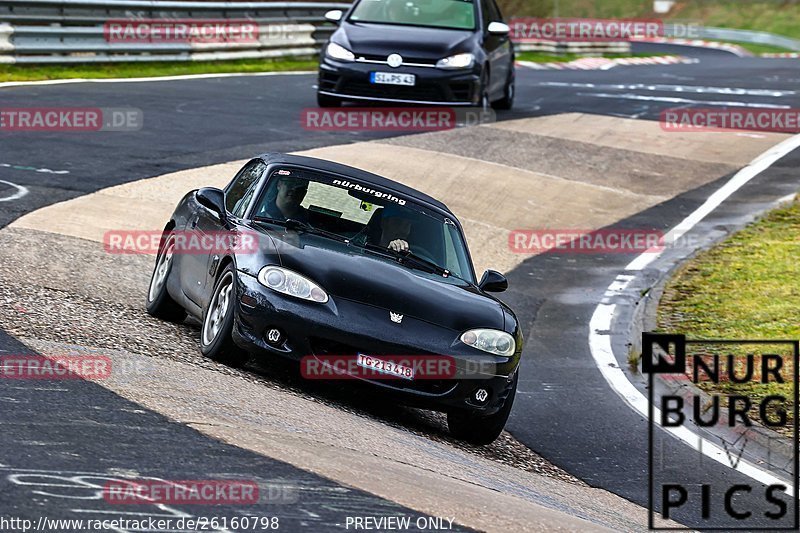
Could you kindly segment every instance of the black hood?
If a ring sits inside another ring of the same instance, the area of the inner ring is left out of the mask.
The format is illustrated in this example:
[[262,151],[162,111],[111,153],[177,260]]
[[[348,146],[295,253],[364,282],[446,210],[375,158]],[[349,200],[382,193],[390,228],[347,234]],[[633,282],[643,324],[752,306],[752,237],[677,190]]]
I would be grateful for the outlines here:
[[[399,313],[458,332],[477,327],[504,329],[505,319],[502,304],[483,294],[475,286],[452,277],[446,280],[434,274],[411,269],[390,259],[378,257],[355,245],[349,245],[311,234],[275,231],[269,233],[275,241],[282,266],[306,276],[318,284],[335,299],[342,298]],[[451,310],[443,314],[442,309]]]
[[452,55],[473,50],[468,43],[475,35],[472,31],[462,30],[444,30],[435,28],[369,23],[356,23],[344,22],[331,39],[352,51],[357,56],[363,55],[387,57],[391,54],[399,54],[405,58],[412,59],[438,60]]

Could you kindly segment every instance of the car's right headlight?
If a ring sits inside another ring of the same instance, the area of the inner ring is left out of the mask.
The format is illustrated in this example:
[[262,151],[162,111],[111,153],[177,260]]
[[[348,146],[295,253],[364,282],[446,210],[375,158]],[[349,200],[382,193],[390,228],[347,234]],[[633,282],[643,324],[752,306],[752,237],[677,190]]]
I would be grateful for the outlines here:
[[291,270],[276,266],[267,266],[262,268],[258,275],[258,281],[263,285],[271,289],[284,294],[317,303],[326,303],[329,298],[327,293],[317,284],[305,277]]
[[350,51],[338,44],[332,42],[327,45],[326,51],[326,55],[331,58],[342,61],[355,61],[355,55]]
[[464,332],[459,339],[465,344],[492,354],[506,357],[510,357],[515,353],[516,345],[514,338],[509,334],[500,330],[488,329],[475,329]]

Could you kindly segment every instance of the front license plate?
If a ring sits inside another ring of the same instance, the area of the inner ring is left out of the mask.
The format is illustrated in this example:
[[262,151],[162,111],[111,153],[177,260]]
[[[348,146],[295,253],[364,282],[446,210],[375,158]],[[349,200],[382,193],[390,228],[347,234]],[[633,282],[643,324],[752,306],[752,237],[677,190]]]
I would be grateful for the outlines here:
[[376,84],[400,85],[407,86],[414,86],[416,79],[415,75],[410,74],[383,72],[372,72],[370,75],[370,79],[371,83]]
[[414,371],[413,367],[400,363],[387,360],[372,356],[358,353],[357,356],[357,365],[361,367],[375,371],[379,373],[403,379],[410,380],[414,380]]

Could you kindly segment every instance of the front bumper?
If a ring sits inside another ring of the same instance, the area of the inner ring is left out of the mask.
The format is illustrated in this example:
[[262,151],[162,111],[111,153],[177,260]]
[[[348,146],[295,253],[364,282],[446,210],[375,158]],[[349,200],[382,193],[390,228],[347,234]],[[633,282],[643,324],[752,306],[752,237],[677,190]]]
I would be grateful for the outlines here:
[[[448,359],[458,370],[446,376],[415,380],[356,378],[382,389],[405,404],[442,411],[466,409],[490,416],[502,407],[511,390],[514,375],[518,367],[521,346],[512,358],[494,356],[461,344],[455,332],[406,316],[401,327],[388,321],[388,311],[349,300],[333,297],[325,304],[316,304],[281,295],[264,287],[254,277],[238,272],[236,316],[233,338],[238,345],[257,356],[274,354],[298,361],[309,356],[324,365],[329,356],[345,356],[355,358],[357,352],[377,356],[424,356],[428,359],[439,357]],[[278,345],[268,340],[268,332],[276,328],[283,333]],[[488,391],[488,397],[482,403],[474,398],[479,388]]]
[[[318,90],[320,94],[337,97],[343,100],[434,105],[478,106],[481,98],[480,75],[478,68],[459,70],[446,70],[433,67],[413,66],[404,65],[398,68],[392,68],[384,64],[334,61],[326,57],[320,63],[318,83]],[[376,84],[370,83],[370,73],[375,71],[412,74],[416,75],[416,84],[412,86],[403,86]]]

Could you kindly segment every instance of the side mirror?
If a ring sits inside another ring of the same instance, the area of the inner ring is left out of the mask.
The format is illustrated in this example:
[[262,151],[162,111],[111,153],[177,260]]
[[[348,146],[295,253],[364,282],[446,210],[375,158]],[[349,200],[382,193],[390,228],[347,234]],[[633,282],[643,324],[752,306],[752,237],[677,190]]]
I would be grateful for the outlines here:
[[493,270],[487,270],[483,275],[478,285],[481,290],[488,292],[504,292],[508,287],[508,279],[502,274]]
[[487,32],[492,35],[502,36],[506,36],[510,34],[511,28],[506,24],[502,22],[491,22],[487,28]]
[[344,14],[342,10],[331,10],[325,13],[324,17],[327,21],[335,23],[339,23],[341,20]]
[[199,204],[206,208],[219,217],[220,221],[224,221],[226,217],[225,194],[222,190],[209,187],[199,189],[196,193],[196,198]]

